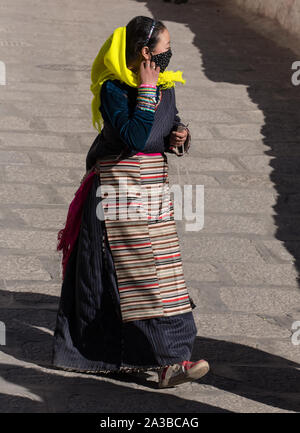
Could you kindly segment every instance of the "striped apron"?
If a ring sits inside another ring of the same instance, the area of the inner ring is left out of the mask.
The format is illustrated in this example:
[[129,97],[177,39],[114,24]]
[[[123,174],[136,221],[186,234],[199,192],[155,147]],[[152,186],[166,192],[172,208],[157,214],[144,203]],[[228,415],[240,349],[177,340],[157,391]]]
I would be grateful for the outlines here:
[[120,298],[120,306],[123,322],[159,317],[176,315],[192,311],[191,303],[184,277],[180,249],[174,217],[173,203],[170,198],[167,155],[160,153],[149,154],[140,153],[119,160],[116,155],[105,156],[97,160],[96,166],[97,172],[100,177],[100,185],[97,191],[97,196],[101,198],[96,210],[97,217],[105,221],[107,237],[115,268]]

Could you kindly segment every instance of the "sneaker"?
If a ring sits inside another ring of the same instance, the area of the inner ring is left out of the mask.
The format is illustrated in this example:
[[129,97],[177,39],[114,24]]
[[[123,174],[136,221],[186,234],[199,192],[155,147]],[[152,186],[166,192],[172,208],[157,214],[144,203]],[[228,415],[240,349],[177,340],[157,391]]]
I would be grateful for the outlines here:
[[200,360],[195,362],[189,361],[183,361],[174,365],[165,367],[158,373],[158,387],[161,388],[173,387],[182,383],[192,381],[200,378],[206,374],[209,370],[209,365],[207,361],[203,360]]

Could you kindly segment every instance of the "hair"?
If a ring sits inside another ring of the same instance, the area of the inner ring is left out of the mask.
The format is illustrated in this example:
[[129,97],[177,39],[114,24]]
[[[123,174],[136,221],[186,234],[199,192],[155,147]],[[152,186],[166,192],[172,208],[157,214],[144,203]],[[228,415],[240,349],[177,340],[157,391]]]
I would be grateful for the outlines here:
[[143,46],[148,46],[150,51],[153,51],[155,47],[159,41],[159,34],[167,27],[160,21],[156,21],[156,23],[149,41],[145,44],[146,41],[153,22],[152,18],[145,16],[137,16],[132,19],[129,22],[126,26],[126,61],[127,65],[134,63],[138,59],[140,55],[140,51]]

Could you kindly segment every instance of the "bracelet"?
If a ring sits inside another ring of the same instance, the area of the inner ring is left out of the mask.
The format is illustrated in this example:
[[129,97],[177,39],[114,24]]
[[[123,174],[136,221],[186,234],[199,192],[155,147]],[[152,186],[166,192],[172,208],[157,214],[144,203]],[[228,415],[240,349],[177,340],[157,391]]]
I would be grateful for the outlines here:
[[155,112],[156,102],[156,88],[150,87],[148,87],[144,88],[139,86],[138,91],[137,100],[136,100],[138,108],[145,111]]
[[147,87],[156,88],[156,86],[152,85],[144,84],[140,84],[138,87],[138,88],[143,87]]

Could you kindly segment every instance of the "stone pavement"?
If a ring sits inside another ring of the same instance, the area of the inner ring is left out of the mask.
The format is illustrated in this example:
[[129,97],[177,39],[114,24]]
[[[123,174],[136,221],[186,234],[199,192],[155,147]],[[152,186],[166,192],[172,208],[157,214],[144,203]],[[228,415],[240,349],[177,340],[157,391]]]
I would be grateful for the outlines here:
[[[299,118],[300,88],[291,84],[291,66],[300,56],[288,48],[287,37],[269,20],[250,16],[247,21],[235,10],[214,1],[189,0],[188,4],[175,5],[158,0],[108,0],[66,1],[2,0],[0,7],[0,60],[6,64],[6,85],[0,86],[0,290],[1,305],[0,320],[6,325],[6,345],[1,346],[0,412],[164,412],[168,413],[235,412],[300,412],[300,346],[292,343],[292,324],[300,319],[300,296],[298,280],[300,261],[300,177]],[[56,250],[57,231],[63,226],[69,204],[84,172],[86,152],[97,134],[91,123],[90,66],[101,45],[115,27],[125,25],[135,15],[154,16],[167,24],[172,40],[173,55],[169,68],[183,70],[187,82],[176,86],[177,107],[183,120],[189,122],[193,140],[190,154],[183,157],[169,156],[171,183],[204,185],[204,228],[197,232],[185,231],[185,221],[177,221],[181,244],[186,282],[197,307],[194,311],[198,332],[192,359],[206,358],[211,364],[211,372],[201,380],[165,390],[156,389],[156,373],[139,377],[80,374],[50,369],[49,364],[52,338],[61,286],[60,257]]]

